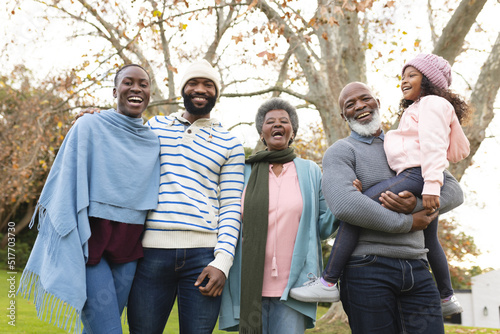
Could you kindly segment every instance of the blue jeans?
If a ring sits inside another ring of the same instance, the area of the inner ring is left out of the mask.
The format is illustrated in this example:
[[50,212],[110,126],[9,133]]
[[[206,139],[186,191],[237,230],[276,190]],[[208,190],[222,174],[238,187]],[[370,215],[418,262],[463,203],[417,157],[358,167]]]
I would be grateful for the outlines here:
[[[139,261],[128,304],[128,320],[131,334],[162,334],[176,298],[178,302],[179,323],[180,333],[195,334],[212,333],[218,317],[222,297],[213,297],[203,296],[194,284],[205,267],[214,259],[214,248],[168,249],[144,248],[144,258]],[[203,286],[207,283],[203,282]]]
[[352,256],[346,266],[340,279],[341,288],[340,293],[343,306],[349,318],[349,322],[353,334],[389,334],[412,333],[439,334],[444,332],[440,298],[426,261],[422,260],[409,260],[389,258],[372,255],[365,256]]
[[83,334],[95,334],[99,333],[108,334],[122,334],[122,325],[120,320],[123,310],[126,305],[137,265],[137,261],[120,264],[110,263],[104,258],[96,265],[86,265],[87,300],[82,311],[82,322],[84,326]]
[[263,329],[262,334],[304,334],[306,327],[306,316],[282,303],[278,297],[276,298],[262,297],[262,315]]
[[[323,273],[324,279],[332,283],[337,281],[350,256],[356,247],[359,233],[359,227],[349,224],[341,221],[328,262]],[[430,250],[427,256],[433,272],[440,292],[441,298],[449,297],[453,294],[447,259],[438,239],[438,218],[435,218],[424,231],[425,241],[425,247]],[[417,167],[408,169],[393,177],[383,181],[375,185],[363,192],[365,195],[378,202],[381,194],[386,191],[390,191],[396,194],[405,190],[409,191],[417,197],[421,197],[424,182],[422,176],[420,167]]]

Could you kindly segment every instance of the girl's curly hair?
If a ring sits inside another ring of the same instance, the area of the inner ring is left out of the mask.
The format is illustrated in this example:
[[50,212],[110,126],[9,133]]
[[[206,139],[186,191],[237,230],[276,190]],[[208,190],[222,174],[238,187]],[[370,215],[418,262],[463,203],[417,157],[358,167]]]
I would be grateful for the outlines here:
[[[442,97],[451,103],[454,108],[456,114],[460,124],[465,124],[470,118],[473,112],[473,108],[459,95],[452,92],[448,89],[443,89],[439,88],[432,84],[428,78],[424,75],[422,75],[421,90],[420,97],[431,95],[436,95]],[[407,100],[403,98],[400,102],[399,107],[399,116],[400,118],[405,109],[409,107],[415,101]]]

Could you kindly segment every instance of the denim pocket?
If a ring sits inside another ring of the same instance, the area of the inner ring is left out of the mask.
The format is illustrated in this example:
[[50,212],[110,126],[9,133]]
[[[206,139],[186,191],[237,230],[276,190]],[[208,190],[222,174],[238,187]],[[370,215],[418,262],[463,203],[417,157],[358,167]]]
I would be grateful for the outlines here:
[[427,261],[423,259],[419,259],[418,261],[422,263],[424,267],[428,270],[430,270],[430,266],[428,262],[429,261]]
[[374,255],[361,255],[359,256],[351,256],[347,264],[345,265],[348,267],[357,267],[366,266],[376,262],[378,256]]

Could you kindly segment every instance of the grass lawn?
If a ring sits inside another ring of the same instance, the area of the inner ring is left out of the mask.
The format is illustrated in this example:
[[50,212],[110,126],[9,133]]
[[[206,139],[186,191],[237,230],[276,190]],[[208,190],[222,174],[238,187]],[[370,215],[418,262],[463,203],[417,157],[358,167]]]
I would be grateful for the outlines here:
[[[19,333],[34,334],[58,334],[68,333],[67,332],[43,321],[41,321],[37,318],[35,308],[31,300],[29,301],[19,296],[14,299],[10,297],[10,285],[8,279],[9,277],[4,269],[0,273],[0,308],[2,309],[0,321],[0,333],[5,334],[15,334]],[[307,334],[350,334],[349,328],[346,324],[338,323],[329,324],[325,322],[318,322],[316,328],[307,331]],[[482,333],[491,334],[500,334],[500,329],[487,329],[445,325],[446,334]],[[164,332],[168,334],[174,334],[179,332],[177,316],[177,309],[175,305]],[[11,301],[15,301],[15,326],[9,325],[9,308]],[[318,319],[328,310],[321,306],[318,310]],[[123,334],[129,333],[127,324],[123,324]],[[17,279],[15,289],[17,289],[21,272],[18,272],[16,276]],[[216,330],[213,333],[219,334],[227,332]]]
[[[32,334],[63,334],[67,332],[37,318],[35,307],[31,297],[29,301],[20,296],[16,296],[15,301],[15,326],[9,325],[9,306],[12,298],[9,298],[10,291],[9,277],[4,269],[0,273],[0,307],[2,311],[0,319],[0,334],[15,334],[19,333]],[[177,317],[177,308],[175,305],[169,320],[163,333],[170,334],[174,334],[179,332],[179,327]],[[125,322],[123,325],[123,334],[129,334],[128,326]],[[18,272],[16,276],[17,279],[15,288],[17,289],[19,280],[21,276],[22,272]],[[214,333],[227,333],[229,332],[215,330]]]

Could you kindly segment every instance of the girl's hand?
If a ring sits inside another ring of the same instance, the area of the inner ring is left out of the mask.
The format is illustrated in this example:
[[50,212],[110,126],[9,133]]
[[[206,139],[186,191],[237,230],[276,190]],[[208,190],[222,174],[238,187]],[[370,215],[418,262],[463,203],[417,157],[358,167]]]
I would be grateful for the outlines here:
[[356,179],[353,182],[353,186],[360,192],[362,192],[362,185],[360,180]]
[[79,113],[75,115],[75,119],[73,120],[71,124],[73,125],[77,120],[77,119],[81,117],[85,114],[87,113],[92,114],[95,112],[99,113],[100,111],[100,109],[98,108],[93,108],[91,107],[84,110],[79,112]]
[[439,196],[435,195],[422,195],[423,206],[428,214],[431,214],[438,210],[440,206]]

